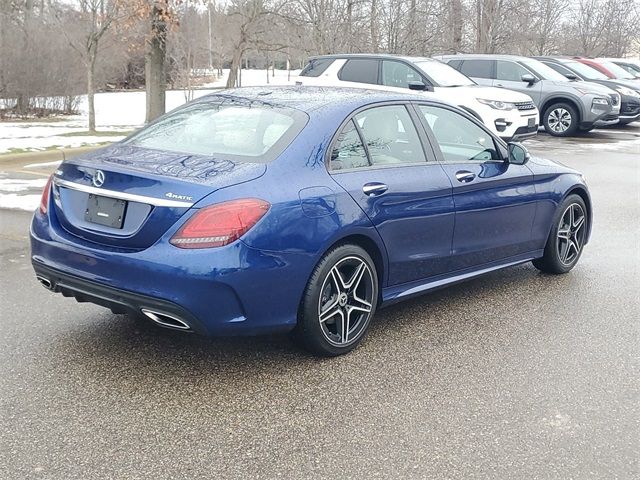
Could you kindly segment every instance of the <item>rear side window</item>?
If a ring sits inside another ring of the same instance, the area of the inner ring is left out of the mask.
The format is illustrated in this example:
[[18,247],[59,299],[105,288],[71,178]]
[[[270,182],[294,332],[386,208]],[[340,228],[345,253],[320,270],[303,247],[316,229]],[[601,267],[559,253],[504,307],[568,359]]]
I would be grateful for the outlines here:
[[152,149],[196,155],[202,155],[237,161],[256,162],[269,162],[276,158],[305,126],[308,119],[307,114],[294,109],[255,102],[235,101],[228,98],[219,99],[194,103],[166,115],[156,122],[143,129],[124,142],[129,145]]
[[332,151],[330,165],[331,170],[340,170],[365,167],[370,165],[363,145],[352,119],[345,126],[339,135]]
[[345,64],[340,71],[338,76],[340,80],[354,82],[373,84],[378,84],[378,61],[370,59],[349,59]]
[[458,69],[462,73],[469,77],[485,78],[489,79],[493,78],[493,60],[464,60]]
[[301,71],[300,76],[313,77],[317,77],[326,71],[329,66],[333,63],[334,59],[328,58],[321,58],[317,59],[311,59],[305,68]]

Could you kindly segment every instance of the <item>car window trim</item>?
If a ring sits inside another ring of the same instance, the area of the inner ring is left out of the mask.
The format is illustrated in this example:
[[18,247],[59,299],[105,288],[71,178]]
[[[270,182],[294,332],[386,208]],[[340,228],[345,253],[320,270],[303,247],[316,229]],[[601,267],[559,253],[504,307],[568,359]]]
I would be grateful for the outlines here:
[[[462,109],[452,106],[444,104],[437,104],[419,101],[411,101],[411,103],[426,134],[432,147],[432,149],[437,159],[438,163],[448,165],[470,163],[477,164],[490,162],[495,163],[504,163],[506,160],[505,154],[507,153],[508,149],[506,142],[493,134],[486,126],[470,114]],[[425,106],[445,109],[457,113],[470,120],[488,134],[493,140],[497,152],[503,156],[503,159],[475,160],[469,159],[461,161],[447,160],[445,159],[439,144],[435,135],[419,110],[419,106]]]
[[[324,161],[327,172],[332,175],[342,172],[357,171],[366,171],[379,168],[393,168],[407,166],[413,166],[430,165],[438,163],[435,153],[428,138],[425,139],[421,134],[421,126],[420,119],[416,118],[420,122],[416,125],[416,119],[411,114],[411,101],[395,101],[389,101],[379,102],[362,106],[350,113],[341,123],[334,133],[328,145],[325,155]],[[372,164],[368,151],[366,150],[368,158],[369,166],[349,169],[333,170],[331,167],[331,155],[340,134],[348,122],[352,120],[357,129],[362,143],[367,148],[366,144],[360,132],[359,126],[355,120],[355,116],[363,111],[373,108],[387,106],[394,106],[396,105],[405,106],[417,132],[423,151],[425,160],[423,163],[411,162],[406,162],[386,165]],[[424,143],[427,139],[427,144]]]

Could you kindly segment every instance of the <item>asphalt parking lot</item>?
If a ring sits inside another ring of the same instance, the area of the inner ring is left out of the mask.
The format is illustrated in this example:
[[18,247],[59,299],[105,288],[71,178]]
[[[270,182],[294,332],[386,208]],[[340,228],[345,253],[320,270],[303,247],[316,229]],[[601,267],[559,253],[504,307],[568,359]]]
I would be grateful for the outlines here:
[[211,340],[169,331],[45,291],[34,279],[29,261],[27,234],[30,214],[0,209],[0,329],[0,479],[276,478],[380,478],[631,479],[640,476],[639,327],[640,247],[640,123],[632,127],[597,131],[577,139],[556,139],[542,134],[527,144],[532,151],[583,170],[592,192],[596,219],[592,239],[576,269],[566,276],[545,276],[528,264],[502,271],[380,311],[362,347],[342,358],[318,360],[295,348],[286,337]]

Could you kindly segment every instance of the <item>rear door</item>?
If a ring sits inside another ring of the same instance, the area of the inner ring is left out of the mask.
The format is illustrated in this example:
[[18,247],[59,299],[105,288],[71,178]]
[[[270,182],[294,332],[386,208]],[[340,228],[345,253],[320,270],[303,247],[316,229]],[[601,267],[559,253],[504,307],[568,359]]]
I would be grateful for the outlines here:
[[532,75],[535,79],[539,78],[532,72],[522,65],[514,61],[498,60],[496,63],[496,79],[493,85],[500,88],[505,88],[527,94],[531,97],[536,105],[540,105],[542,84],[541,80],[531,84],[522,80],[522,75]]
[[531,232],[536,208],[533,175],[526,165],[515,165],[504,161],[499,146],[489,133],[473,121],[454,109],[441,106],[417,105],[417,109],[434,145],[438,146],[443,167],[452,182],[456,215],[452,249],[452,271],[469,268],[507,259],[533,250]]
[[385,243],[389,261],[388,285],[395,285],[436,275],[448,271],[454,222],[454,210],[450,181],[440,164],[435,161],[432,154],[425,155],[424,142],[428,142],[415,126],[416,116],[403,104],[391,104],[362,109],[344,124],[333,145],[329,162],[329,170],[335,181],[345,189],[372,221]]

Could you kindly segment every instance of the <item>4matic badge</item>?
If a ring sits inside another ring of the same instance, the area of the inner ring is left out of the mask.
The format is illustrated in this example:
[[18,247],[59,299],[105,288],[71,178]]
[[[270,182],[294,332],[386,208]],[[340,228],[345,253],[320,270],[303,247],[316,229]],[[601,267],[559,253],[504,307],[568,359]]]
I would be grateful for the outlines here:
[[193,200],[191,196],[175,194],[171,192],[167,192],[166,194],[165,192],[165,197],[177,200],[182,200],[189,201]]

